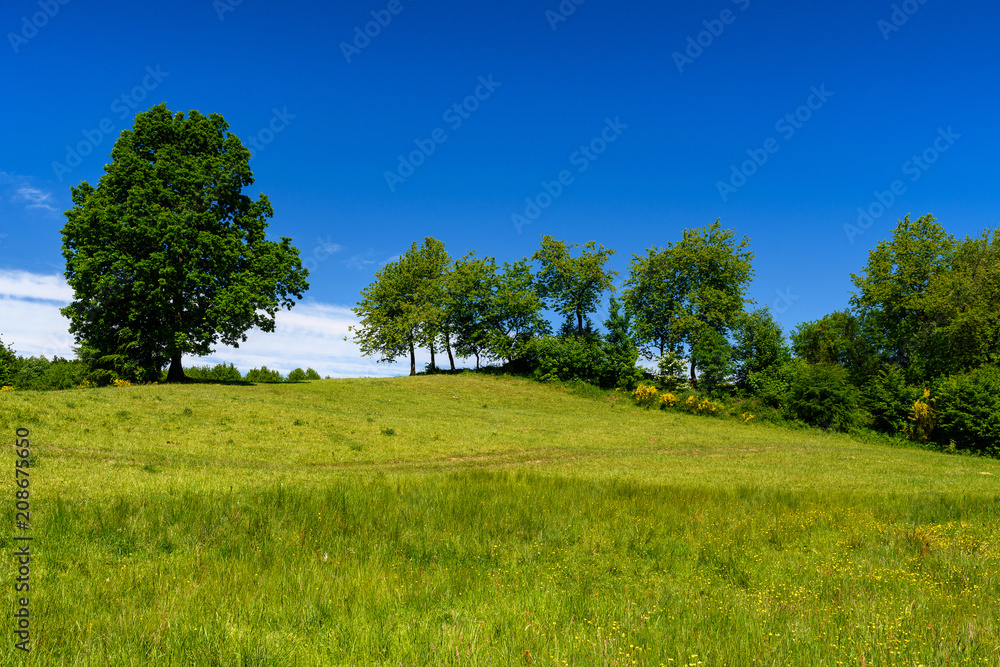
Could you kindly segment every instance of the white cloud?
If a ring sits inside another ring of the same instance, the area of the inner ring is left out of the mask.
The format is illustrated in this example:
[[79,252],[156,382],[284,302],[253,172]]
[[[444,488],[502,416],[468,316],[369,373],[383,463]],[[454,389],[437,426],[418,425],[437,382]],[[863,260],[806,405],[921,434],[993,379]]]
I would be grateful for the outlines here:
[[31,178],[3,171],[0,171],[0,185],[6,186],[3,191],[8,194],[11,203],[22,204],[29,210],[42,210],[54,213],[58,211],[53,198],[53,192],[43,190],[31,184]]
[[[235,348],[220,345],[212,356],[185,358],[186,366],[225,362],[235,364],[242,372],[265,365],[285,373],[297,367],[314,369],[323,376],[344,377],[407,375],[409,371],[408,358],[397,364],[376,364],[374,360],[362,357],[356,344],[342,339],[349,334],[346,327],[358,321],[350,308],[308,300],[298,304],[290,311],[280,311],[276,317],[276,331],[270,334],[255,330],[248,334],[248,340]],[[74,341],[68,330],[68,321],[59,312],[60,307],[69,304],[73,293],[61,276],[35,274],[18,271],[0,270],[0,338],[20,355],[31,356],[38,355],[72,357]],[[417,358],[419,369],[429,360],[425,352]],[[443,354],[439,361],[447,361]]]
[[20,271],[0,270],[0,297],[7,298],[54,301],[66,306],[72,299],[73,293],[61,275],[43,275]]
[[57,210],[50,203],[52,196],[52,192],[45,192],[37,188],[29,186],[19,186],[12,200],[15,202],[24,202],[27,209],[42,209],[54,212]]

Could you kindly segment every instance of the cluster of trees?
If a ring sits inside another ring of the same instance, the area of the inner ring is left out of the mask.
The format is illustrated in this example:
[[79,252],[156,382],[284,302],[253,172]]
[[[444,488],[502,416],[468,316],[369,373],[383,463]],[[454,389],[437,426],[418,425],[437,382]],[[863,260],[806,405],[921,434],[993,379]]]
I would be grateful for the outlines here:
[[[546,378],[583,379],[601,384],[632,384],[643,376],[636,364],[640,356],[653,360],[687,351],[692,384],[702,380],[714,385],[724,381],[728,338],[736,330],[748,300],[746,293],[753,275],[748,238],[738,239],[718,221],[704,228],[687,230],[680,241],[633,258],[620,300],[612,296],[604,333],[598,331],[591,317],[602,307],[606,294],[615,294],[617,273],[606,266],[614,251],[590,242],[580,246],[545,236],[534,256],[500,266],[493,257],[478,258],[474,252],[452,261],[441,242],[429,237],[378,272],[354,310],[360,323],[351,330],[364,355],[388,362],[409,354],[411,375],[416,373],[415,348],[429,348],[432,368],[436,367],[436,352],[447,351],[451,369],[455,369],[454,355],[475,359],[477,369],[484,360],[527,371]],[[547,308],[564,320],[556,335],[543,312]]]
[[[680,240],[632,257],[626,278],[616,286],[616,273],[606,266],[614,251],[592,242],[577,247],[546,235],[532,257],[499,266],[493,257],[479,258],[473,252],[453,261],[440,241],[428,237],[378,272],[354,310],[360,322],[352,331],[363,353],[387,362],[409,355],[411,375],[416,373],[415,348],[429,348],[433,370],[438,352],[446,351],[452,370],[457,356],[502,364],[505,369],[544,379],[582,380],[607,387],[632,388],[644,378],[670,388],[685,387],[742,403],[757,411],[826,428],[849,430],[862,427],[950,447],[1000,454],[1000,230],[956,241],[930,216],[900,221],[891,238],[874,249],[861,273],[852,277],[856,290],[847,309],[799,325],[788,338],[768,308],[755,308],[746,293],[754,276],[749,240],[716,223],[684,231]],[[600,332],[591,319],[610,295],[608,315]],[[651,374],[637,364],[640,358],[656,362],[660,372]],[[556,332],[545,316],[546,309],[563,319]]]
[[[91,386],[96,387],[108,386],[121,378],[114,372],[98,367],[83,359],[67,359],[57,356],[50,360],[46,356],[28,357],[16,355],[14,351],[0,340],[0,388],[7,387],[16,390],[60,390]],[[320,373],[311,368],[296,368],[284,376],[278,371],[269,369],[265,366],[251,369],[244,375],[234,365],[222,363],[211,366],[197,366],[185,369],[187,379],[218,382],[240,382],[265,383],[298,382],[321,379]],[[158,380],[166,380],[165,373]]]
[[[851,274],[855,291],[847,309],[799,325],[791,336],[795,357],[841,377],[840,384],[850,389],[842,402],[851,406],[852,420],[887,433],[905,433],[917,440],[1000,455],[1000,230],[987,231],[978,236],[955,239],[930,214],[914,221],[902,219],[891,236],[870,252],[868,262],[860,274]],[[772,380],[780,372],[771,370]]]

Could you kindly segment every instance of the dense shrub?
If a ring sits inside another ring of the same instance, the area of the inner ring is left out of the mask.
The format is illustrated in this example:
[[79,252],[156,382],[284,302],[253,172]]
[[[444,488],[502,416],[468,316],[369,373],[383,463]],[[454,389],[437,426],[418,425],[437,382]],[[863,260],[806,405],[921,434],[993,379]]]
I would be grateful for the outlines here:
[[871,429],[888,434],[900,434],[911,424],[909,419],[914,403],[922,394],[922,390],[908,385],[903,371],[895,365],[887,365],[879,370],[866,385],[863,391],[863,402],[871,417]]
[[787,361],[759,370],[748,371],[744,384],[747,392],[752,396],[760,400],[763,405],[772,408],[779,408],[787,403],[792,385],[801,364],[799,361]]
[[283,381],[283,377],[279,371],[268,369],[265,365],[260,368],[255,368],[248,371],[244,378],[247,382],[262,383],[279,383]]
[[190,379],[210,381],[241,381],[243,378],[239,370],[232,364],[219,363],[213,366],[192,367],[185,369],[185,375]]
[[700,336],[696,340],[691,351],[691,356],[696,368],[698,389],[716,395],[720,395],[728,389],[727,378],[732,376],[736,368],[733,356],[733,349],[726,337],[713,329],[708,329]]
[[534,379],[542,381],[569,381],[578,380],[598,384],[601,373],[601,350],[597,341],[575,336],[558,337],[546,336],[528,341],[523,347],[522,360],[526,362],[528,371]]
[[16,372],[17,364],[17,358],[13,351],[0,340],[0,387],[5,386],[13,386],[13,379]]
[[843,367],[822,363],[813,364],[799,363],[789,391],[786,407],[789,417],[799,420],[807,424],[833,430],[846,431],[861,424],[860,398],[858,390],[849,382],[847,372]]
[[306,378],[308,380],[320,380],[321,378],[318,372],[311,368],[307,368],[305,372]]
[[942,446],[1000,457],[1000,369],[996,366],[984,366],[970,372],[949,377],[938,383],[935,407],[937,425],[932,435],[933,440]]
[[288,382],[301,382],[307,380],[306,372],[300,368],[296,368],[288,374],[287,379]]

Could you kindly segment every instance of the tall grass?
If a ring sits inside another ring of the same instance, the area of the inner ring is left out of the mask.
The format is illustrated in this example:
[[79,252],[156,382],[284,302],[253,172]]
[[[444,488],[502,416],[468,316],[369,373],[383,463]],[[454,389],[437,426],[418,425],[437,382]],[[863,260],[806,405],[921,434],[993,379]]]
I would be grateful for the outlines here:
[[[292,386],[162,386],[0,396],[0,426],[12,436],[15,425],[31,427],[36,455],[33,482],[33,653],[24,661],[9,639],[0,649],[3,664],[92,665],[837,665],[1000,665],[996,604],[1000,566],[1000,465],[996,461],[863,444],[843,437],[637,409],[613,393],[592,395],[510,379],[463,375],[387,380],[324,381]],[[9,565],[13,548],[6,540],[0,554]],[[5,507],[7,526],[13,523],[13,501]]]

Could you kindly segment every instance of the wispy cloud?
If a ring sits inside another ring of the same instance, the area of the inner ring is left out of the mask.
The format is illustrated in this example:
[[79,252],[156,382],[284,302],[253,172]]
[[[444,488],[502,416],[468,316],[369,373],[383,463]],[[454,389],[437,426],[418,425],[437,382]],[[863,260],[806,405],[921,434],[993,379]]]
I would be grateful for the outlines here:
[[22,186],[17,189],[12,201],[25,203],[25,207],[29,209],[42,209],[54,212],[58,211],[55,207],[51,205],[52,193],[43,191],[37,188],[26,186]]
[[[189,366],[225,362],[235,364],[242,372],[265,365],[285,373],[297,367],[312,368],[325,377],[379,377],[405,375],[409,371],[408,360],[394,364],[377,364],[371,359],[362,357],[358,348],[350,339],[347,327],[358,322],[350,308],[308,299],[290,310],[277,313],[275,333],[266,333],[256,330],[249,333],[248,340],[236,348],[221,345],[210,357],[186,357],[185,364]],[[61,275],[44,275],[18,271],[0,270],[0,338],[19,354],[27,356],[55,356],[72,357],[75,343],[68,331],[68,321],[58,311],[72,300],[72,291]],[[429,359],[422,353],[417,361],[421,368]]]
[[42,210],[54,213],[59,210],[55,204],[52,191],[47,191],[32,185],[32,178],[0,170],[0,186],[6,186],[0,189],[10,199],[11,203],[22,204],[26,210]]

